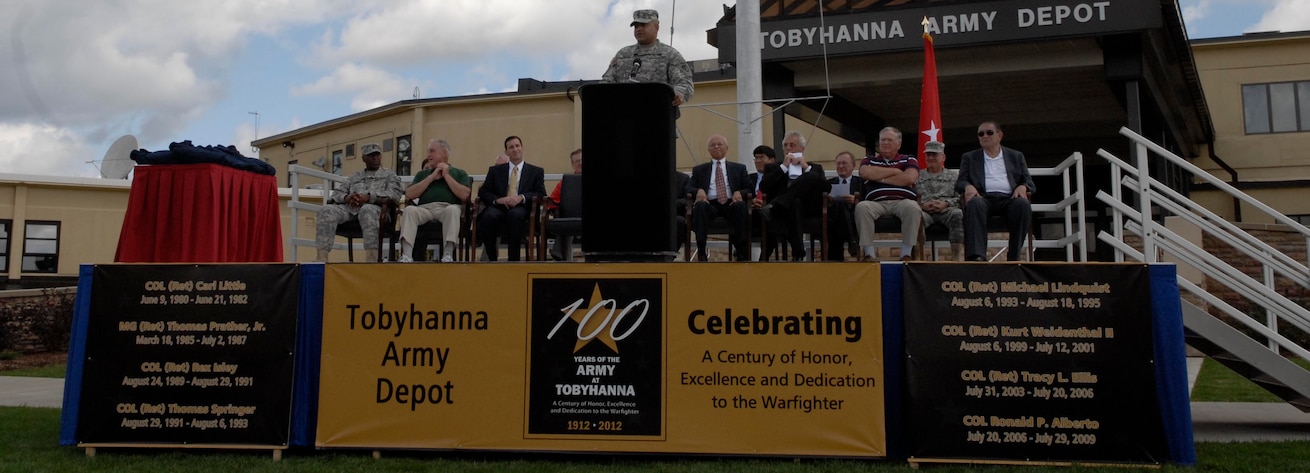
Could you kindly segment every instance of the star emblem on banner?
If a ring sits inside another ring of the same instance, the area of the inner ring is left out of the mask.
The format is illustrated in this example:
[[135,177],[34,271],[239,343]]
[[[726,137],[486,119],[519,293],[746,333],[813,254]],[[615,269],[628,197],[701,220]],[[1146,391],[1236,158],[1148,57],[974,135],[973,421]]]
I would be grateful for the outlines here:
[[[591,310],[585,311],[577,310],[572,313],[571,318],[579,324],[578,334],[596,334],[593,338],[587,340],[577,339],[573,352],[576,353],[592,341],[598,340],[617,354],[619,352],[616,341],[612,337],[607,324],[609,320],[608,315],[612,315],[613,301],[609,301],[611,305],[609,312],[602,308],[596,308],[590,304],[583,304],[587,307],[595,309],[594,314]],[[593,304],[600,304],[605,301],[597,284],[594,288],[589,302]],[[591,319],[585,318],[591,313]]]
[[929,141],[940,141],[939,136],[941,130],[937,128],[935,121],[930,121],[930,128],[926,130],[921,131],[920,133],[928,136]]

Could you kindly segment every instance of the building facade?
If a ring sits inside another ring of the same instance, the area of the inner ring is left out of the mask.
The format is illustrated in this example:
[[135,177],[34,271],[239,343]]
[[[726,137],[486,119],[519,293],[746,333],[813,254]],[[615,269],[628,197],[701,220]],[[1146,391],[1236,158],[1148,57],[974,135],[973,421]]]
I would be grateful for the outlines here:
[[[1303,224],[1310,224],[1310,199],[1305,198],[1310,188],[1310,32],[1258,33],[1234,37],[1214,38],[1192,41],[1192,47],[1216,129],[1215,143],[1206,145],[1195,163],[1215,176]],[[1193,187],[1192,199],[1229,220],[1252,223],[1273,223],[1273,218],[1246,204],[1235,207],[1234,200],[1205,183]]]

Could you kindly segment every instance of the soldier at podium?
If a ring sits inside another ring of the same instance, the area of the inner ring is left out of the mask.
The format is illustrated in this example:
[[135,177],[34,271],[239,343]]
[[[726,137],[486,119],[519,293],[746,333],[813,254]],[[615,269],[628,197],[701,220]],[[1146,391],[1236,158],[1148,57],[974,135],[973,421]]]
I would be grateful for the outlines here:
[[626,46],[619,50],[610,63],[602,78],[601,83],[662,83],[670,86],[674,92],[673,106],[676,107],[690,100],[694,92],[691,69],[680,53],[675,48],[658,41],[659,25],[658,11],[643,9],[634,12],[631,24],[637,44]]

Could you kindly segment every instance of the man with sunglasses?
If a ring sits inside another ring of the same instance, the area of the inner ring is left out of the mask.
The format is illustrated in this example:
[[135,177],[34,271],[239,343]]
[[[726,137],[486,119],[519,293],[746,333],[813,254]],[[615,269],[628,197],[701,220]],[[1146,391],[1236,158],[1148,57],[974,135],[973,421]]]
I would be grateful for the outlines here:
[[999,124],[989,120],[981,123],[978,128],[978,135],[981,148],[964,154],[955,186],[957,192],[964,196],[964,231],[966,261],[984,261],[986,256],[987,232],[987,220],[990,215],[1004,215],[1010,233],[1007,254],[1008,261],[1018,261],[1023,240],[1029,230],[1031,215],[1030,195],[1036,190],[1022,152],[1002,146],[1003,132]]
[[663,83],[672,87],[674,94],[672,106],[676,107],[690,100],[694,92],[691,69],[680,53],[673,47],[658,41],[659,25],[659,16],[656,10],[635,10],[631,24],[637,44],[626,46],[618,51],[612,60],[602,78],[601,83]]

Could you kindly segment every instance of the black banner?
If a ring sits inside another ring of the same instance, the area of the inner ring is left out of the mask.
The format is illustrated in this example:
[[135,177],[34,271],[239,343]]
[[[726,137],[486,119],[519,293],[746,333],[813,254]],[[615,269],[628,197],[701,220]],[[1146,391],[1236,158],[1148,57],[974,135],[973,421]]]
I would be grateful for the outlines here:
[[126,443],[288,445],[299,272],[296,265],[103,265],[94,267],[86,358],[76,440],[83,443]]
[[531,280],[527,435],[532,436],[574,436],[578,435],[659,437],[664,435],[663,412],[665,280],[662,275],[590,277],[536,275]]
[[936,264],[906,266],[905,307],[909,455],[918,458],[958,458],[1067,461],[1160,462],[1167,458],[1156,395],[1153,368],[1148,273],[1146,265],[996,265]]
[[[922,8],[876,9],[854,14],[838,14],[763,21],[760,26],[762,59],[767,62],[801,58],[913,50],[923,49],[924,19],[928,21],[927,32],[933,35],[936,47],[966,46],[1000,42],[1109,34],[1161,28],[1163,22],[1160,3],[1136,0],[1000,0],[989,1],[958,2]],[[726,23],[718,27],[719,62],[736,63],[736,24]]]

